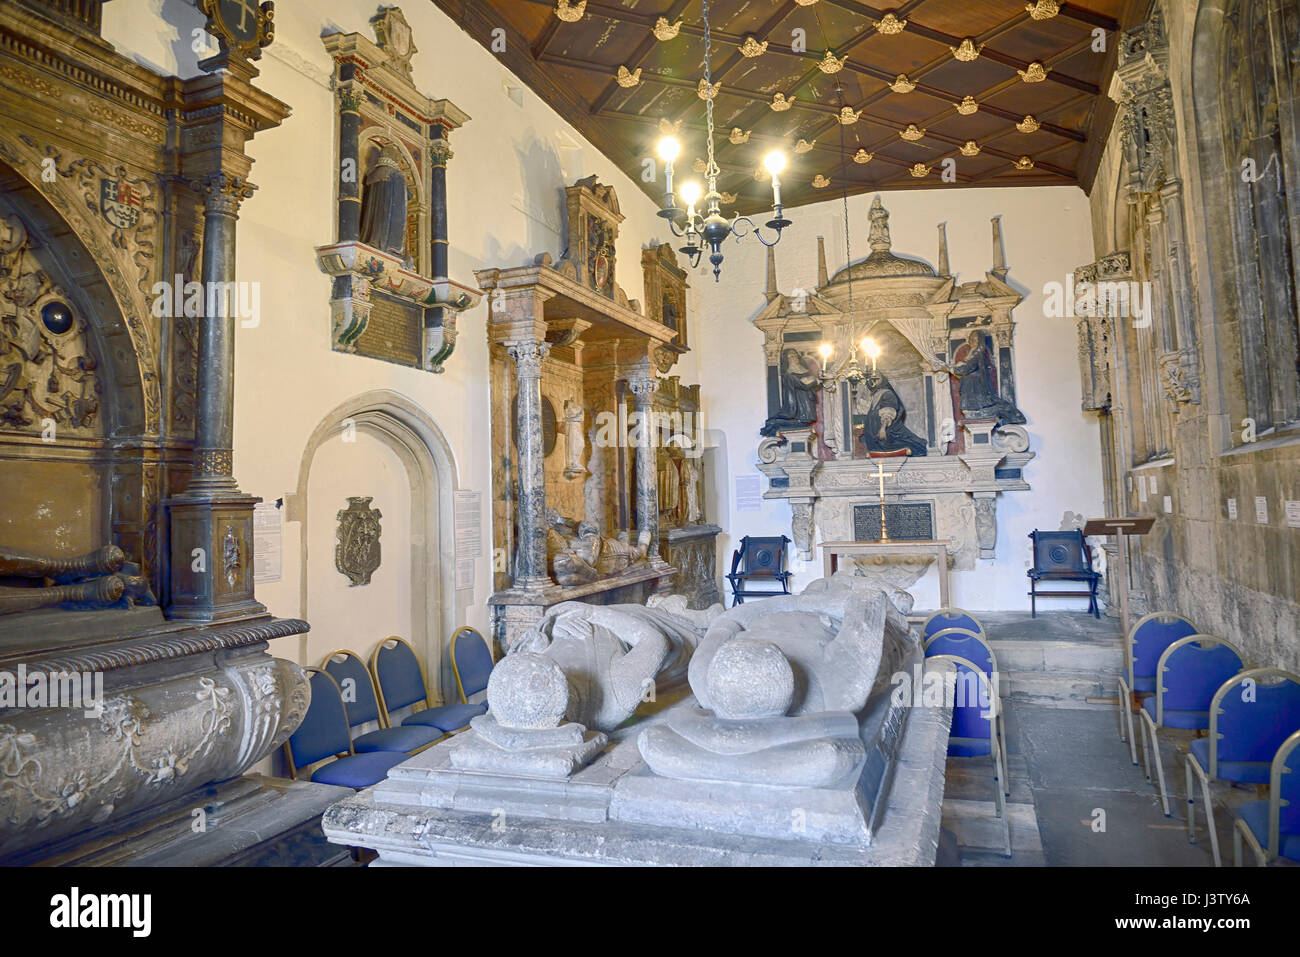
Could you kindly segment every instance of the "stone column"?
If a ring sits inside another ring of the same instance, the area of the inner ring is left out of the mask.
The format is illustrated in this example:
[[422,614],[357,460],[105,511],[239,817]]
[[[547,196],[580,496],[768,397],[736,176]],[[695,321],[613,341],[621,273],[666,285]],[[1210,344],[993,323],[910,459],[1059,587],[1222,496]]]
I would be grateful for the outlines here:
[[546,500],[542,430],[541,364],[550,346],[546,342],[534,340],[505,342],[508,355],[515,361],[518,407],[516,430],[516,441],[518,464],[518,514],[519,538],[516,550],[514,585],[515,590],[539,591],[552,584],[547,567],[547,535]]
[[339,94],[340,121],[338,217],[338,242],[359,242],[361,197],[360,190],[362,176],[359,149],[359,134],[361,123],[359,108],[362,94],[359,88],[353,88],[351,83],[356,71],[355,64],[347,63],[340,67],[340,81],[347,86],[341,86]]
[[204,238],[202,249],[202,272],[207,305],[199,332],[195,472],[188,489],[237,489],[233,474],[234,338],[238,294],[235,288],[235,233],[239,205],[255,188],[239,177],[218,172],[203,178],[199,186],[205,197]]
[[233,475],[234,346],[237,294],[235,283],[235,229],[239,205],[255,188],[241,177],[220,171],[209,174],[195,185],[205,198],[203,273],[206,307],[199,334],[194,469],[186,492],[167,501],[170,521],[170,583],[164,603],[168,617],[202,621],[219,621],[265,615],[267,609],[255,600],[252,570],[252,507],[262,499],[241,493]]
[[636,482],[638,525],[638,544],[647,546],[652,564],[661,561],[659,554],[657,448],[654,442],[653,396],[660,382],[648,368],[628,377],[628,385],[634,396],[635,410],[638,415],[640,441],[638,445],[636,464]]
[[[447,215],[448,207],[446,172],[447,162],[453,155],[446,137],[447,131],[437,124],[432,127],[433,137],[429,150],[431,165],[431,276],[436,279],[445,279],[448,275],[449,244]],[[442,307],[435,307],[425,311],[422,354],[424,371],[440,372],[454,349],[456,338],[456,312]]]

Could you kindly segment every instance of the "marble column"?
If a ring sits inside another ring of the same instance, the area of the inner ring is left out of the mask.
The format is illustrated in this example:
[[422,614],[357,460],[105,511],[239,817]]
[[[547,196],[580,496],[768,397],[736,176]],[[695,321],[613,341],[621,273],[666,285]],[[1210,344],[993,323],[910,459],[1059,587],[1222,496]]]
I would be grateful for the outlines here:
[[[429,150],[431,165],[431,274],[436,279],[445,279],[448,275],[448,203],[446,173],[447,163],[453,154],[446,137],[448,131],[435,124],[432,129],[433,137]],[[422,350],[424,371],[440,372],[454,349],[456,338],[456,312],[442,307],[433,307],[425,312]]]
[[547,570],[547,538],[546,499],[542,425],[541,364],[549,348],[547,343],[535,340],[505,342],[508,355],[515,361],[518,405],[516,440],[518,467],[518,511],[519,540],[516,547],[514,586],[516,590],[539,591],[553,584]]
[[659,555],[657,446],[655,440],[653,398],[660,381],[651,372],[646,371],[628,377],[628,386],[634,396],[635,410],[638,417],[640,441],[637,448],[636,475],[638,530],[638,545],[646,545],[652,562],[660,561]]
[[337,213],[339,242],[354,242],[359,240],[361,199],[360,188],[362,175],[359,151],[359,136],[361,121],[359,109],[362,93],[352,85],[356,70],[355,64],[345,63],[340,68],[339,107],[340,111],[339,184]]
[[200,621],[219,621],[264,616],[267,609],[254,599],[252,509],[262,499],[241,493],[233,475],[234,342],[238,294],[235,282],[235,230],[239,205],[255,188],[241,177],[218,170],[194,184],[204,199],[203,279],[207,302],[199,332],[196,431],[193,472],[185,492],[168,500],[170,565],[164,606],[168,617]]
[[199,331],[195,472],[188,489],[237,489],[233,474],[234,340],[238,293],[235,289],[235,238],[239,204],[253,193],[254,187],[241,178],[218,172],[202,179],[200,188],[205,197],[204,238],[202,249],[202,272],[207,305]]

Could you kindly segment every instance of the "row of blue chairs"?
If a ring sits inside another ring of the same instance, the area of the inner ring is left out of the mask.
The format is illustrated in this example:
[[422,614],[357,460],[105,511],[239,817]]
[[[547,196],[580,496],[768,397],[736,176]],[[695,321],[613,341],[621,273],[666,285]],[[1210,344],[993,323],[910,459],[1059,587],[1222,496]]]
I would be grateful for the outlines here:
[[[932,661],[949,661],[956,667],[958,688],[963,690],[955,698],[948,750],[949,755],[966,757],[988,755],[992,761],[995,813],[1002,823],[1005,857],[1012,857],[1009,822],[1005,799],[1010,796],[1005,727],[998,686],[999,676],[997,661],[982,623],[973,614],[957,608],[943,608],[932,615],[921,625],[925,657]],[[969,692],[972,682],[983,697],[972,701]]]
[[1149,782],[1152,764],[1165,816],[1171,815],[1157,732],[1161,727],[1196,731],[1185,760],[1189,840],[1195,841],[1194,778],[1200,781],[1215,866],[1222,864],[1210,790],[1210,783],[1269,785],[1269,799],[1242,804],[1234,825],[1235,860],[1240,865],[1243,840],[1249,844],[1260,865],[1281,858],[1300,861],[1300,773],[1300,703],[1300,676],[1278,668],[1250,668],[1238,648],[1224,638],[1200,633],[1188,619],[1163,611],[1140,618],[1125,639],[1125,670],[1119,681],[1120,737],[1129,743],[1131,759],[1137,765],[1133,717],[1135,703],[1142,727],[1143,765]]
[[[360,789],[382,781],[392,767],[449,736],[467,728],[472,718],[488,710],[483,698],[493,665],[490,648],[479,632],[466,626],[455,633],[448,649],[461,703],[435,707],[429,698],[423,669],[408,641],[392,635],[375,647],[368,666],[356,652],[344,649],[327,654],[320,668],[308,668],[311,698],[306,717],[283,747],[291,777],[319,762],[324,762],[311,775],[311,781]],[[408,707],[412,710],[394,725],[394,717]],[[376,730],[355,733],[372,722],[378,725]]]

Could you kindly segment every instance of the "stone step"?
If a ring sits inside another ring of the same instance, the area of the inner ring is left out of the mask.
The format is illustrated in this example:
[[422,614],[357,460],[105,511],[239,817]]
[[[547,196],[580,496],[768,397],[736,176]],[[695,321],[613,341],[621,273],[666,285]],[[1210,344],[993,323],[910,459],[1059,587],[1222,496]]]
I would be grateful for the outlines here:
[[1052,672],[1014,671],[1003,675],[1001,694],[1009,701],[1048,707],[1073,708],[1116,708],[1113,700],[1117,694],[1116,681],[1119,673],[1064,671]]

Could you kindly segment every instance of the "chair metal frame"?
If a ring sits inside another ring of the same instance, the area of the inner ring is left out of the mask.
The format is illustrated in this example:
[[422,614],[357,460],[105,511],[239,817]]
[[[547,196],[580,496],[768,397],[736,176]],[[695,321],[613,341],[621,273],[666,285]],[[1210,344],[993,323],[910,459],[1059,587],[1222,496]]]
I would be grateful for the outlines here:
[[1209,768],[1203,768],[1189,749],[1185,757],[1185,770],[1188,808],[1187,823],[1189,842],[1195,842],[1195,808],[1193,794],[1193,774],[1200,781],[1205,804],[1208,831],[1210,835],[1214,866],[1219,868],[1222,864],[1215,824],[1210,782],[1218,777],[1218,719],[1221,712],[1220,705],[1224,697],[1246,679],[1257,679],[1264,676],[1281,678],[1300,684],[1300,675],[1282,669],[1272,668],[1247,668],[1226,681],[1216,692],[1210,707],[1209,752]]
[[[793,573],[785,567],[788,561],[788,546],[792,541],[786,536],[743,536],[739,547],[733,551],[731,570],[725,576],[732,589],[733,607],[744,603],[745,598],[759,598],[790,594],[790,583]],[[752,538],[758,540],[766,540],[780,543],[772,546],[779,549],[781,567],[769,574],[758,574],[747,571],[741,572],[736,569],[749,548],[748,542]],[[780,585],[782,591],[749,592],[746,586],[749,580],[758,581],[772,581]],[[741,582],[742,587],[737,589],[737,580]]]
[[1234,821],[1234,866],[1242,867],[1242,846],[1243,836],[1254,854],[1257,866],[1266,866],[1278,858],[1281,847],[1280,822],[1282,775],[1286,773],[1296,773],[1287,767],[1287,760],[1293,751],[1300,747],[1300,731],[1296,731],[1283,741],[1275,755],[1270,770],[1268,832],[1265,846],[1261,846],[1257,838],[1243,818],[1239,817]]
[[928,649],[933,642],[943,636],[954,633],[974,638],[985,650],[989,656],[992,675],[988,676],[993,693],[998,696],[998,703],[995,712],[999,742],[1002,752],[1002,761],[1005,774],[1002,780],[1005,796],[1010,797],[1009,766],[1006,748],[1005,713],[1001,705],[998,685],[1000,672],[998,667],[996,655],[986,637],[961,627],[953,627],[939,631],[925,639],[923,646],[923,652]]
[[[1031,618],[1036,618],[1036,602],[1038,597],[1088,597],[1090,602],[1087,613],[1100,620],[1101,615],[1097,592],[1102,575],[1092,569],[1091,550],[1081,530],[1052,530],[1035,529],[1030,533],[1032,566],[1027,572],[1031,587]],[[1038,569],[1038,536],[1043,534],[1050,535],[1067,535],[1072,531],[1077,532],[1082,558],[1087,563],[1087,570],[1060,572],[1045,572]],[[1089,586],[1089,591],[1037,591],[1038,584],[1051,581],[1074,582],[1086,582]]]
[[[1134,766],[1138,766],[1137,746],[1133,721],[1133,700],[1135,693],[1131,690],[1135,686],[1133,640],[1139,630],[1146,622],[1153,620],[1169,621],[1181,620],[1196,631],[1195,626],[1186,618],[1171,612],[1152,612],[1140,618],[1123,638],[1124,667],[1118,680],[1119,733],[1121,741],[1129,743],[1131,761]],[[1127,736],[1125,731],[1127,721]]]
[[1004,841],[1004,853],[1007,860],[1012,857],[1008,811],[1002,783],[1005,779],[1005,773],[1002,754],[998,739],[998,718],[1000,714],[999,700],[996,691],[988,677],[974,662],[960,656],[944,654],[925,658],[927,662],[945,661],[965,667],[978,675],[980,684],[988,690],[991,714],[989,718],[990,736],[990,754],[994,767],[994,794],[995,815],[1001,819]]
[[[949,617],[956,617],[956,615],[963,615],[970,618],[977,626],[979,635],[986,638],[988,633],[982,622],[972,613],[964,609],[953,606],[941,608],[930,615],[921,625],[921,633],[924,637],[927,628],[933,620],[942,615]],[[958,627],[964,626],[953,625],[948,628]],[[940,630],[949,630],[945,628]]]
[[[1164,726],[1164,693],[1167,689],[1163,683],[1163,676],[1169,670],[1167,662],[1174,651],[1181,647],[1192,644],[1216,646],[1226,646],[1235,654],[1241,664],[1241,669],[1227,681],[1239,678],[1246,667],[1246,662],[1240,648],[1228,640],[1210,634],[1194,634],[1176,640],[1163,651],[1157,663],[1156,678],[1156,716],[1154,721],[1145,708],[1138,710],[1144,732],[1142,739],[1143,767],[1148,784],[1152,782],[1151,767],[1151,756],[1153,758],[1164,817],[1172,817],[1158,741],[1157,729]],[[1211,709],[1219,693],[1217,689],[1211,700]],[[1148,755],[1148,737],[1152,754]]]
[[449,645],[449,654],[458,692],[462,703],[468,704],[468,697],[465,691],[456,655],[457,643],[464,633],[471,633],[486,647],[489,659],[496,663],[493,657],[491,644],[487,640],[479,631],[471,626],[463,626],[454,632]]
[[[373,673],[361,655],[349,649],[337,649],[323,657],[319,669],[329,675],[327,664],[336,657],[342,655],[356,659],[360,664],[368,679],[377,704],[379,729],[384,729],[392,726],[387,722],[384,705]],[[412,755],[420,753],[445,739],[448,735],[444,733],[439,738],[427,744],[406,753]],[[349,739],[352,740],[352,725],[349,725]],[[347,716],[347,703],[344,697],[344,711]],[[334,679],[337,686],[338,681]]]
[[308,666],[303,668],[304,673],[309,674],[319,672],[329,679],[334,686],[339,695],[340,703],[343,707],[345,729],[349,747],[347,752],[336,752],[332,758],[322,758],[315,762],[310,763],[303,768],[298,768],[295,763],[290,742],[292,737],[286,739],[282,747],[289,771],[291,780],[297,780],[298,773],[329,760],[336,760],[344,756],[355,756],[356,752],[352,744],[351,728],[347,726],[346,705],[343,699],[341,689],[334,677],[322,668]]

